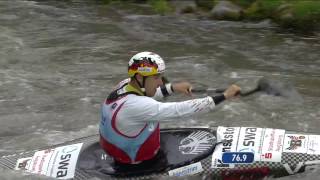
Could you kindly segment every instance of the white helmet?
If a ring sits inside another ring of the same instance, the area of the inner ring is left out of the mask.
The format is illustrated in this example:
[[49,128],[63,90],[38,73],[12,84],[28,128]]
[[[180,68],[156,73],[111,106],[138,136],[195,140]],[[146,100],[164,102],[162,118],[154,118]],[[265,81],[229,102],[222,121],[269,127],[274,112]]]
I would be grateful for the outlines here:
[[137,73],[143,76],[150,76],[162,73],[165,71],[165,64],[163,60],[159,55],[152,52],[140,52],[132,57],[129,62],[128,65],[128,73],[129,77],[134,77],[136,73]]

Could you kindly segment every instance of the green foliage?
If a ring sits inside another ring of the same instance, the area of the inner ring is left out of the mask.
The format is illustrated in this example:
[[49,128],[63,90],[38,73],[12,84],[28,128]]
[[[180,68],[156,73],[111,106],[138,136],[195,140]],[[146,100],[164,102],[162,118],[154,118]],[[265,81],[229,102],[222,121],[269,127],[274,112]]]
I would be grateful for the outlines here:
[[283,1],[279,0],[273,0],[265,1],[267,0],[262,0],[258,3],[260,3],[261,12],[271,17],[272,17],[272,15],[276,10],[279,6],[283,4]]
[[280,22],[283,26],[290,27],[301,30],[308,31],[312,30],[318,26],[319,26],[320,20],[320,1],[292,1],[291,4],[291,11],[293,18],[285,21]]
[[251,19],[259,19],[257,20],[268,18],[273,18],[277,9],[285,2],[281,0],[257,0],[249,6],[245,11],[245,17]]
[[320,12],[320,1],[294,1],[292,8],[293,10],[293,14],[297,17],[302,19],[315,18],[319,18]]
[[[246,8],[251,7],[249,6],[257,0],[229,0],[232,2],[242,7]],[[217,1],[219,0],[215,0]]]
[[[311,30],[320,24],[320,1],[312,0],[255,0],[254,2],[252,1],[251,5],[246,8],[244,12],[245,19],[258,20],[264,19],[269,18],[274,20],[284,27],[293,28],[297,30]],[[248,6],[245,3],[252,0],[245,1],[247,0],[231,0],[234,2],[244,7]]]
[[168,0],[148,0],[148,2],[156,12],[162,15],[164,15],[165,14],[173,11],[173,9],[169,4],[167,1]]
[[[282,26],[296,29],[307,30],[311,30],[320,25],[320,0],[228,0],[240,6],[245,10],[243,15],[244,19],[255,20],[260,20],[268,18],[273,20],[278,23]],[[113,3],[149,3],[152,7],[152,11],[162,15],[168,13],[173,12],[174,8],[167,2],[170,0],[95,0],[106,4]],[[201,9],[207,11],[211,10],[220,0],[194,0],[197,6]],[[195,11],[192,7],[188,7],[183,10],[183,13],[191,13]]]
[[258,2],[255,2],[251,4],[248,8],[244,10],[244,17],[248,19],[262,19],[263,17],[263,16],[260,11]]

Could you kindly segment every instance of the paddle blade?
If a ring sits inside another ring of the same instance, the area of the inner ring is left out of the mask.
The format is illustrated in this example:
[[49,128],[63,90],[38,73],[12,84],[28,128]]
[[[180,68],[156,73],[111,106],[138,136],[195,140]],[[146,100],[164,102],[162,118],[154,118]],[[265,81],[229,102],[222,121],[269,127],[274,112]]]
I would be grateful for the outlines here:
[[263,78],[261,78],[258,82],[258,89],[261,91],[263,91],[270,95],[287,97],[288,98],[297,99],[302,99],[302,98],[298,92],[296,91],[292,85],[286,84],[279,81]]

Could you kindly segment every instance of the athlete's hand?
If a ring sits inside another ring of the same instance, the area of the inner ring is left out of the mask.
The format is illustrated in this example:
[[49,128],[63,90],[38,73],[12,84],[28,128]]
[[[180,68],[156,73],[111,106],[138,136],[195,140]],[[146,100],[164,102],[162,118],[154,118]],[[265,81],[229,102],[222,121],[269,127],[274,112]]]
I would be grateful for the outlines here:
[[180,82],[178,83],[172,83],[172,87],[174,92],[177,92],[182,93],[186,95],[190,96],[192,95],[191,91],[192,87],[190,83],[186,82]]
[[225,93],[223,93],[226,99],[229,99],[239,94],[241,89],[239,86],[232,84],[234,85],[229,86],[224,92]]

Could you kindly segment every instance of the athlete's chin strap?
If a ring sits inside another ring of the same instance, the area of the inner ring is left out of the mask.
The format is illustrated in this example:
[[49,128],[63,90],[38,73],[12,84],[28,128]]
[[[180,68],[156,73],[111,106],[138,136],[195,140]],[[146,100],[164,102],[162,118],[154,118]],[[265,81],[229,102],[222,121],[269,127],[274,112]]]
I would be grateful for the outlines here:
[[145,89],[144,85],[145,87],[145,81],[147,77],[145,76],[143,76],[142,86],[141,84],[136,77],[136,75],[134,75],[134,78],[138,84],[140,88],[144,95],[146,95]]

